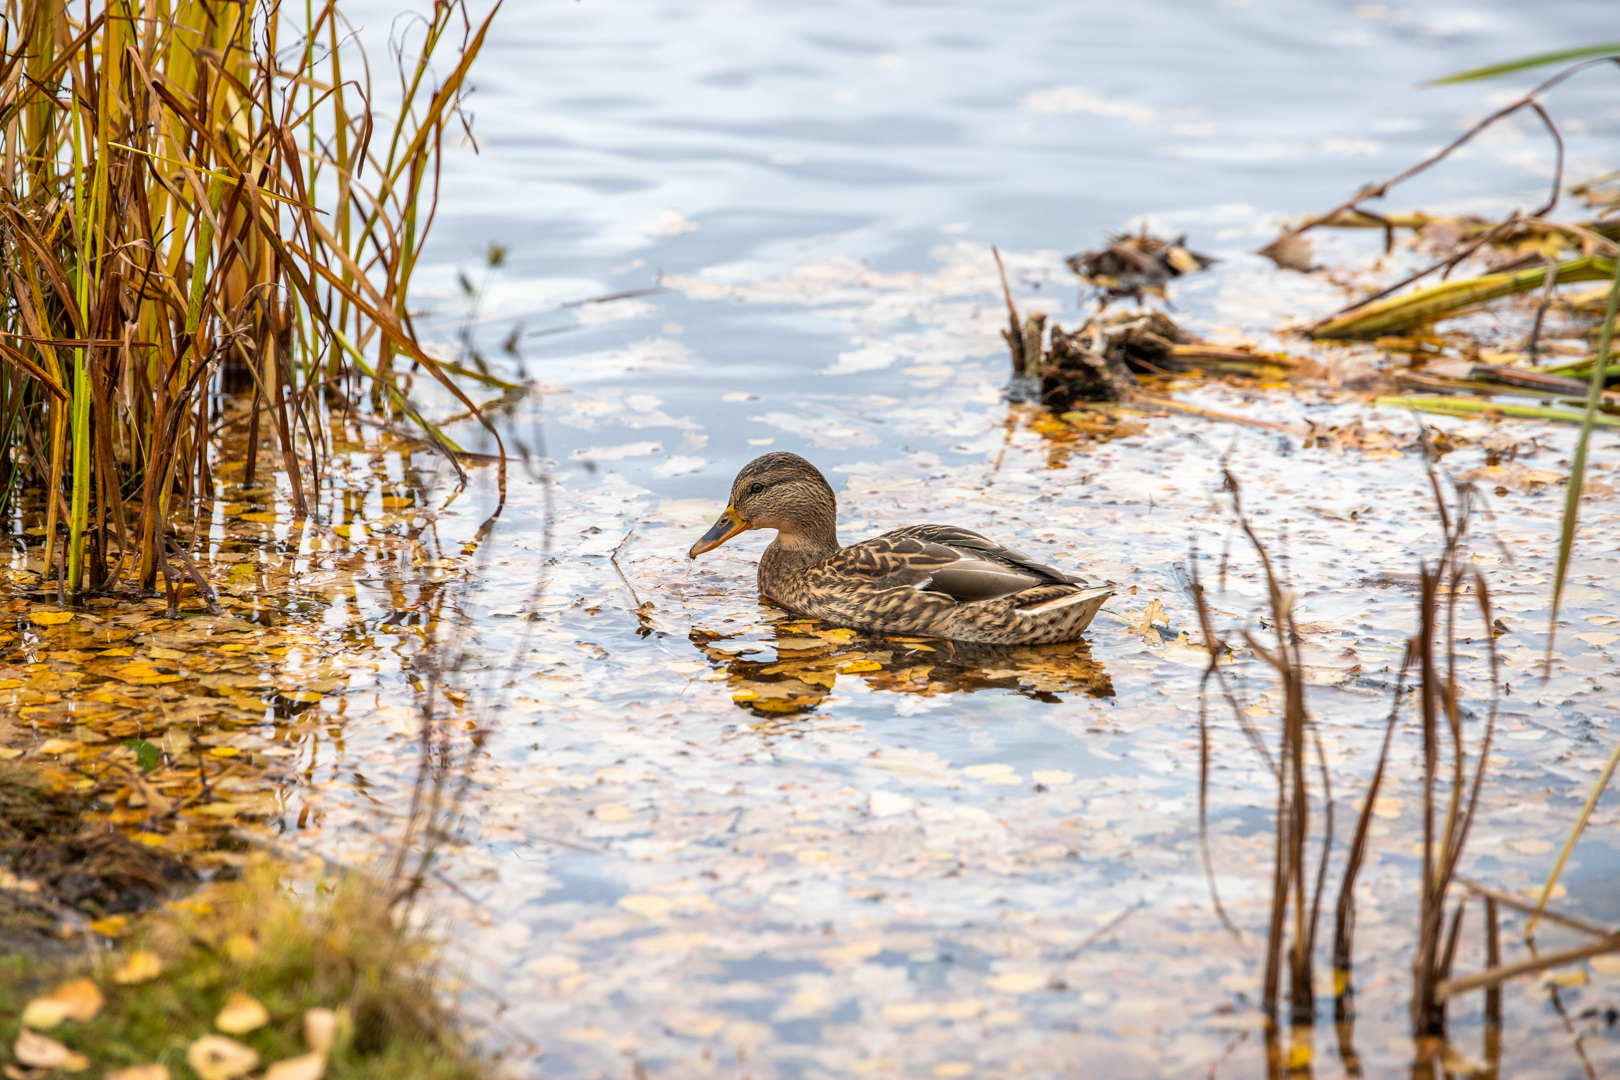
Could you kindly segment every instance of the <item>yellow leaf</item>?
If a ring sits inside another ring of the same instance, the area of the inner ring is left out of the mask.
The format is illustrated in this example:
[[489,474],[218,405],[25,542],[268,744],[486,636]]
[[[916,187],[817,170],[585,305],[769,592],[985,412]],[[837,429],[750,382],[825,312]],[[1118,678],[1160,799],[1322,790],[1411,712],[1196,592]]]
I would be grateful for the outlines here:
[[209,1035],[200,1038],[189,1045],[187,1053],[187,1061],[202,1080],[234,1080],[255,1068],[259,1062],[259,1055],[251,1048],[225,1036]]
[[102,651],[97,655],[105,657],[129,657],[134,655],[134,648],[126,647],[114,647]]
[[1039,971],[1025,970],[986,978],[986,985],[995,990],[1015,994],[1023,994],[1045,987],[1048,982],[1047,976]]
[[4,679],[0,681],[0,689],[11,689],[20,687],[24,685],[24,680],[18,679]]
[[274,512],[258,511],[240,514],[240,520],[253,522],[274,524],[278,520],[277,516]]
[[56,738],[46,740],[39,748],[41,753],[48,755],[57,755],[75,752],[83,746],[79,741]]
[[26,1006],[22,1015],[22,1023],[29,1027],[43,1029],[53,1028],[64,1019],[72,1019],[82,1022],[90,1020],[98,1014],[104,1002],[101,992],[90,979],[81,977],[61,984],[49,994],[34,998]]
[[127,931],[129,926],[129,920],[127,916],[121,915],[113,915],[91,922],[90,927],[93,931],[104,936],[115,937],[121,935]]
[[89,1067],[89,1059],[84,1055],[70,1050],[59,1042],[25,1028],[20,1030],[13,1049],[17,1061],[22,1065],[47,1069],[59,1068],[71,1072],[81,1071]]
[[105,1080],[170,1080],[170,1073],[167,1067],[160,1063],[150,1063],[113,1071],[106,1074]]
[[841,664],[835,669],[840,673],[850,674],[882,670],[882,664],[872,660],[856,660]]
[[719,1032],[726,1024],[723,1016],[693,1012],[680,1012],[666,1019],[667,1026],[678,1034],[699,1038],[707,1038]]
[[162,962],[157,954],[149,950],[135,950],[115,972],[113,976],[115,982],[121,985],[134,985],[145,982],[161,974]]
[[284,693],[282,696],[291,701],[303,703],[311,703],[318,702],[322,700],[323,695],[314,691],[293,691]]
[[264,1072],[264,1080],[321,1080],[326,1066],[326,1055],[317,1053],[311,1053],[272,1063]]
[[222,746],[209,748],[208,752],[211,756],[223,758],[236,756],[240,754],[240,750],[236,747]]
[[179,650],[157,647],[151,647],[147,650],[152,657],[158,659],[177,660],[184,659],[187,654]]
[[666,918],[674,906],[674,902],[665,897],[648,894],[633,894],[618,898],[618,905],[629,911],[647,918],[656,920]]
[[241,1034],[258,1029],[269,1022],[269,1013],[263,1005],[241,990],[236,990],[231,995],[217,1016],[215,1022],[216,1027],[229,1034]]
[[29,619],[36,624],[46,626],[54,626],[66,624],[74,618],[74,612],[52,611],[36,611],[30,613]]

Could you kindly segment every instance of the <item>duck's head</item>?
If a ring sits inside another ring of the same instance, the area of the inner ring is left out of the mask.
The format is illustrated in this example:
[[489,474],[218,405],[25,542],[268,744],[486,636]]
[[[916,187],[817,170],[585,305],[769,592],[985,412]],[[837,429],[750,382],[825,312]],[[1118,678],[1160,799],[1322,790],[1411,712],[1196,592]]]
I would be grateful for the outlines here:
[[775,529],[789,545],[803,539],[823,545],[829,536],[836,547],[836,497],[822,473],[806,459],[792,453],[774,452],[755,459],[741,470],[733,482],[729,504],[714,525],[688,550],[691,558],[716,548],[741,532],[752,529]]

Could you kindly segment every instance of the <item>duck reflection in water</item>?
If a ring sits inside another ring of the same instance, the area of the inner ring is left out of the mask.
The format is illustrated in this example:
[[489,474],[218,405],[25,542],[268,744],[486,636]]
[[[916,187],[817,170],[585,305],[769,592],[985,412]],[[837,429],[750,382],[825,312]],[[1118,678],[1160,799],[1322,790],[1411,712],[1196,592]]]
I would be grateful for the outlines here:
[[689,638],[717,669],[725,671],[734,702],[747,710],[767,716],[808,712],[832,693],[839,678],[863,680],[871,689],[929,696],[985,690],[1011,691],[1036,700],[1057,703],[1060,694],[1080,694],[1101,699],[1115,695],[1109,674],[1092,657],[1085,641],[1029,646],[984,645],[933,638],[868,635],[814,619],[789,619],[774,623],[768,635],[746,634],[729,635],[701,629],[692,630]]

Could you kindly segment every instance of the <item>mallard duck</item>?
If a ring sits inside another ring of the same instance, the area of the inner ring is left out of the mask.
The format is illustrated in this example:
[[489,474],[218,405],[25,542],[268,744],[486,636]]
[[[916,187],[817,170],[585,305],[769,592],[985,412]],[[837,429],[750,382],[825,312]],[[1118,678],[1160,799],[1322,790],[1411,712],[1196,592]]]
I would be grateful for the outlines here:
[[1113,588],[1095,587],[968,530],[948,525],[911,525],[847,547],[840,545],[836,529],[837,500],[831,486],[815,465],[793,453],[773,452],[753,460],[736,475],[726,511],[688,551],[693,559],[751,528],[778,530],[758,564],[758,585],[761,595],[795,613],[862,630],[1000,644],[1044,644],[1078,639]]

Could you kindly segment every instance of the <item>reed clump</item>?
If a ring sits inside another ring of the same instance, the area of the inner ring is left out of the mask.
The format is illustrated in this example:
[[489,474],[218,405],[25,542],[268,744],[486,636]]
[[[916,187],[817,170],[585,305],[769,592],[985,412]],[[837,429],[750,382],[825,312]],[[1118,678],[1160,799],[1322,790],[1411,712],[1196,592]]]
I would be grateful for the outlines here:
[[248,449],[239,484],[259,484],[261,449],[285,472],[293,514],[307,516],[333,446],[318,410],[367,408],[412,420],[452,461],[460,451],[412,405],[404,362],[437,378],[477,411],[416,339],[406,299],[436,202],[438,165],[446,135],[459,126],[467,74],[495,14],[475,23],[461,0],[438,0],[409,33],[415,60],[401,48],[395,115],[380,115],[366,65],[335,0],[299,5],[221,0],[6,0],[0,39],[0,466],[2,511],[42,539],[26,580],[52,584],[59,594],[163,584],[174,601],[183,573],[209,594],[186,549],[209,530],[218,464],[210,452],[226,428],[245,429]]

